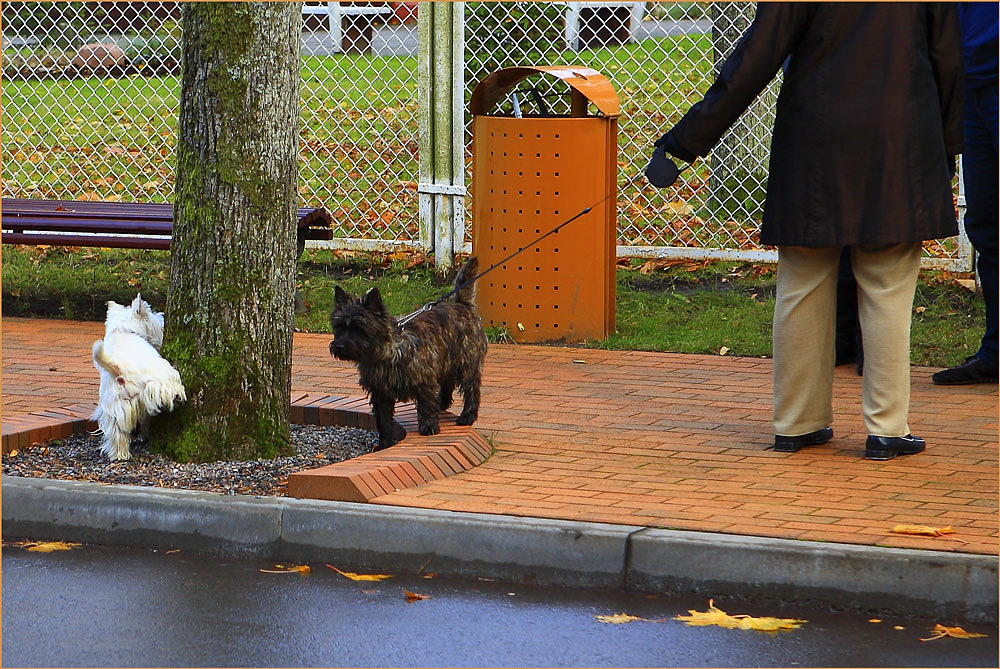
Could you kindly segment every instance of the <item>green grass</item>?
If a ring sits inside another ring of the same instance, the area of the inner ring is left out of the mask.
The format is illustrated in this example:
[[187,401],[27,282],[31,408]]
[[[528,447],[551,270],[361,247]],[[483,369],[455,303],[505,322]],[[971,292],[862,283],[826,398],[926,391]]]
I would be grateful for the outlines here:
[[[644,262],[636,261],[618,273],[618,331],[603,341],[586,342],[585,346],[621,350],[646,350],[712,354],[727,346],[730,355],[769,356],[774,287],[773,267],[734,263],[665,263],[645,275],[637,269]],[[106,300],[130,301],[138,291],[160,309],[165,305],[169,265],[169,252],[83,249],[72,253],[63,249],[3,246],[3,315],[103,320]],[[407,313],[445,293],[449,287],[438,283],[429,264],[409,266],[410,256],[377,256],[308,250],[300,266],[298,283],[306,308],[295,320],[300,331],[329,332],[329,318],[335,284],[357,294],[377,284],[393,314]],[[985,316],[981,298],[956,285],[946,273],[924,272],[918,285],[912,331],[912,359],[914,364],[944,367],[958,362],[976,350]],[[491,330],[493,340],[510,341],[498,327]]]

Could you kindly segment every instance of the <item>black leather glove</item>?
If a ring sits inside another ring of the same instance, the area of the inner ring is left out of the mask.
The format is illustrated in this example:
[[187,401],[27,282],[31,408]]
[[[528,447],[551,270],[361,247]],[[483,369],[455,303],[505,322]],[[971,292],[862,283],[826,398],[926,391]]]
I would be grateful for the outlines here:
[[671,186],[677,181],[680,171],[676,164],[667,156],[665,149],[661,146],[654,146],[653,154],[649,162],[644,171],[646,177],[650,184],[657,188],[666,188]]
[[646,177],[650,184],[658,188],[666,188],[675,184],[681,171],[673,160],[667,154],[675,156],[689,163],[696,158],[685,151],[675,142],[669,132],[655,142],[653,154],[644,172]]

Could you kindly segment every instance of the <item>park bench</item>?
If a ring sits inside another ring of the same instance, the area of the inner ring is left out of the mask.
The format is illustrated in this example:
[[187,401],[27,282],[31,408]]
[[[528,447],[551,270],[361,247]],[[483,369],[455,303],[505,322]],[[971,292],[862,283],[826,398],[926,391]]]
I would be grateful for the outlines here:
[[[173,223],[173,209],[172,204],[43,200],[4,198],[2,202],[2,243],[7,244],[73,246],[166,250],[170,248]],[[301,256],[306,240],[329,240],[333,238],[332,219],[328,211],[322,208],[302,208],[298,210],[298,252]]]

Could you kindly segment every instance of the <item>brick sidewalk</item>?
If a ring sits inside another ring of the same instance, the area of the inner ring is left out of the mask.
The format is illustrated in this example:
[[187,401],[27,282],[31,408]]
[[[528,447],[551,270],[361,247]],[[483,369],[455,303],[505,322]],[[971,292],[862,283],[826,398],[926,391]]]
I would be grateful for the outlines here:
[[[837,437],[832,443],[788,455],[764,450],[772,440],[770,360],[763,359],[528,346],[492,346],[488,357],[479,430],[493,437],[496,453],[484,464],[469,472],[375,499],[376,503],[791,538],[996,554],[997,550],[997,386],[938,387],[930,384],[931,369],[913,368],[911,426],[929,443],[927,453],[880,463],[861,458],[865,430],[860,415],[860,380],[849,368],[838,368],[835,389]],[[90,363],[90,345],[102,332],[101,324],[12,318],[3,321],[3,408],[10,415],[96,399],[98,378]],[[329,335],[298,334],[295,339],[293,386],[294,391],[360,394],[353,367],[328,357]],[[890,535],[887,531],[900,522],[954,527],[961,540]]]

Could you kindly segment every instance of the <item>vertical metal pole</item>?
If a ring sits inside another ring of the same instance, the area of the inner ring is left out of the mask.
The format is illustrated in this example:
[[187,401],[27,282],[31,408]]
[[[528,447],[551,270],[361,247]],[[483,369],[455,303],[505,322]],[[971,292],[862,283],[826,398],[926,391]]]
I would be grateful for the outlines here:
[[464,4],[460,2],[433,1],[422,4],[418,15],[420,47],[418,60],[420,136],[419,175],[420,207],[420,242],[425,251],[433,251],[438,272],[446,272],[453,264],[455,251],[464,242],[464,52]]
[[[419,124],[418,139],[418,184],[432,183],[433,179],[434,114],[431,107],[432,71],[433,52],[435,46],[432,33],[433,21],[433,3],[425,3],[418,11],[418,120]],[[422,250],[426,253],[434,251],[434,225],[432,196],[428,193],[418,192],[419,208],[419,239]]]
[[975,251],[967,235],[964,222],[966,210],[966,204],[963,163],[960,156],[958,165],[959,191],[957,203],[959,212],[958,257],[956,259],[957,271],[976,272],[975,277],[978,288],[980,279],[976,270]]
[[[464,189],[466,169],[465,150],[465,32],[464,20],[465,12],[465,2],[447,2],[452,12],[452,27],[451,89],[452,95],[452,176],[451,183]],[[452,203],[453,253],[461,251],[464,246],[466,229],[465,212],[465,195],[451,195]]]

